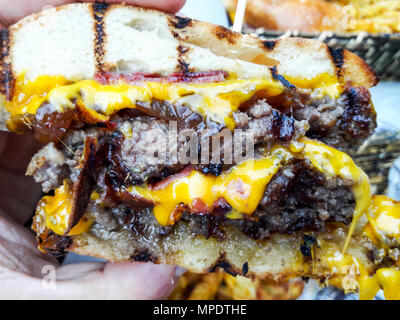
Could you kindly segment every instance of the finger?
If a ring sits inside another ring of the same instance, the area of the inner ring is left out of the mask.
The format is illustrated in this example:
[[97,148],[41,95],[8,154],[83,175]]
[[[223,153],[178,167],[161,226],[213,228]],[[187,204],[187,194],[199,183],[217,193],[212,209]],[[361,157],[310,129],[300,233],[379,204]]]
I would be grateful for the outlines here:
[[28,134],[22,135],[11,133],[0,132],[0,166],[6,169],[16,172],[24,174],[28,164],[33,156],[39,149],[42,145],[34,139],[32,135]]
[[[41,11],[46,6],[57,6],[74,2],[73,0],[23,0],[13,1],[11,6],[9,0],[0,0],[0,25],[6,26],[11,24],[30,14]],[[112,3],[125,3],[147,8],[152,8],[171,13],[175,13],[181,9],[187,0],[115,0],[105,1],[105,2]],[[95,0],[89,1],[87,2],[95,2]],[[87,1],[79,1],[83,3]]]
[[[83,299],[162,299],[167,297],[172,291],[176,282],[174,276],[176,267],[164,265],[155,265],[151,263],[113,263],[109,262],[104,265],[104,269],[91,271],[86,274],[78,273],[77,265],[63,266],[63,273],[68,275],[67,268],[75,268],[71,271],[80,277],[71,280],[63,281],[56,282],[57,289],[56,290],[57,299],[63,299],[71,297]],[[82,266],[88,268],[88,262]],[[95,263],[97,267],[100,263]]]
[[[9,274],[2,282],[2,288],[6,288],[8,293],[7,298],[30,299],[67,299],[126,300],[131,300],[138,299],[142,300],[159,299],[164,299],[171,293],[176,283],[174,276],[175,267],[163,265],[156,265],[149,263],[88,263],[64,266],[56,270],[56,278],[58,279],[58,270],[60,270],[61,277],[66,277],[67,280],[58,280],[51,284],[51,277],[40,279],[14,273]],[[6,296],[1,294],[3,289],[0,289],[0,298]],[[16,289],[22,286],[24,291]]]
[[[124,2],[124,3],[133,5],[146,8],[151,8],[170,13],[175,13],[179,11],[184,5],[186,1],[187,0],[128,0],[124,1],[118,0],[108,0],[104,2],[113,3],[119,3]],[[97,0],[88,0],[87,2],[94,2]],[[87,1],[80,1],[82,2],[86,2]]]
[[38,143],[34,141],[30,135],[19,135],[1,132],[0,135],[0,208],[9,216],[19,223],[24,223],[32,216],[32,212],[41,194],[40,184],[36,184],[32,178],[25,175],[26,168],[30,160],[39,147]]
[[56,6],[69,3],[74,2],[73,0],[34,0],[36,1],[28,0],[15,0],[11,2],[11,4],[9,0],[0,0],[0,14],[1,24],[6,26],[11,24],[30,14],[35,13],[41,11],[44,7],[49,5]]
[[59,267],[56,260],[39,252],[33,234],[21,226],[17,225],[10,220],[2,216],[0,211],[0,298],[15,299],[161,299],[167,297],[175,286],[175,267],[164,265],[156,265],[149,263],[113,263],[95,262],[66,265]]
[[[37,248],[37,242],[32,232],[22,226],[17,224],[12,220],[3,215],[0,209],[0,277],[2,275],[7,278],[7,273],[11,273],[2,270],[11,270],[16,273],[21,273],[29,275],[32,277],[41,277],[42,267],[46,265],[50,265],[54,267],[58,267],[58,261],[54,258],[48,255],[43,255]],[[0,296],[2,292],[3,282],[1,278],[0,281],[1,285],[0,288]]]
[[0,156],[1,156],[5,147],[7,143],[7,139],[9,136],[10,135],[6,132],[1,132],[0,130]]

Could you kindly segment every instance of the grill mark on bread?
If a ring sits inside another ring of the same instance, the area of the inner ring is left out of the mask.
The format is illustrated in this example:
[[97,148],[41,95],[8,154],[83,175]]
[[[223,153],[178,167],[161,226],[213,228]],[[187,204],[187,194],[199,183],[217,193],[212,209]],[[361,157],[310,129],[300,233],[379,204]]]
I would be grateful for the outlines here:
[[177,47],[178,55],[178,59],[177,70],[184,73],[184,74],[188,74],[191,72],[189,67],[189,63],[186,62],[184,58],[184,57],[187,53],[189,50],[189,48],[181,44]]
[[266,41],[262,41],[263,47],[269,51],[273,50],[275,46],[276,42],[275,40],[264,40]]
[[190,18],[176,16],[172,16],[170,17],[169,18],[169,24],[174,27],[178,29],[183,29],[188,26],[192,25],[193,20]]
[[10,33],[8,29],[4,29],[0,31],[0,44],[1,48],[0,61],[0,69],[1,67],[0,76],[0,85],[1,87],[0,92],[7,97],[5,98],[10,101],[12,99],[14,91],[14,85],[15,81],[13,75],[12,68],[12,64],[9,62],[7,62],[8,58],[10,55]]
[[180,40],[181,40],[181,39],[180,35],[176,32],[171,30],[171,33],[175,39]]
[[216,27],[212,29],[212,31],[216,36],[218,39],[222,40],[222,39],[227,41],[231,44],[236,44],[237,40],[241,35],[238,33],[236,33],[229,29],[222,26],[214,26]]
[[148,249],[138,249],[131,257],[131,261],[134,262],[148,262],[157,263],[158,259],[150,253]]
[[218,259],[214,265],[210,268],[209,272],[214,272],[221,268],[227,273],[232,276],[236,277],[236,276],[241,274],[243,270],[239,270],[233,266],[232,265],[226,258],[226,254],[227,253],[223,252]]
[[342,69],[344,62],[344,51],[342,48],[338,48],[336,49],[329,46],[327,46],[328,48],[329,53],[334,63],[336,69],[336,73],[339,78],[342,77]]
[[282,75],[278,74],[277,68],[278,67],[274,66],[270,68],[271,73],[274,80],[278,81],[288,89],[293,90],[297,89],[296,88],[296,86],[292,84],[286,79]]
[[93,11],[93,15],[95,22],[95,35],[94,50],[94,54],[96,62],[96,69],[98,73],[104,71],[104,62],[105,50],[104,45],[106,41],[106,35],[104,23],[104,18],[109,7],[109,5],[105,3],[94,3],[92,6]]
[[242,267],[242,270],[243,276],[246,276],[248,272],[248,262],[245,262]]

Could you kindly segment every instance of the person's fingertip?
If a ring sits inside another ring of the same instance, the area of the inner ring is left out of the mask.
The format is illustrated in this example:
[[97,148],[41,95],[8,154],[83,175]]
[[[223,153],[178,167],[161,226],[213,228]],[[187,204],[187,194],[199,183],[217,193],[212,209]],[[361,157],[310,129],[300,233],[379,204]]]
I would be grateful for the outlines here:
[[172,13],[176,13],[181,10],[184,6],[186,2],[186,0],[177,0],[173,1],[167,11],[167,12]]
[[162,299],[166,298],[176,285],[175,270],[175,266],[163,265],[156,265],[152,263],[135,262],[133,263],[110,263],[112,262],[106,264],[104,269],[102,278],[112,282],[118,289],[121,299],[142,299],[146,300],[157,299]]
[[[187,0],[128,0],[124,3],[135,5],[140,7],[156,9],[164,12],[171,13],[173,14],[178,12],[185,4]],[[121,1],[119,0],[110,0],[107,2],[114,3],[121,3]]]
[[147,295],[146,299],[163,299],[168,297],[175,287],[177,283],[176,270],[176,266],[166,265],[158,265],[150,263],[142,263],[142,267],[146,268],[148,273],[151,279],[148,283],[152,285],[152,288],[145,294]]

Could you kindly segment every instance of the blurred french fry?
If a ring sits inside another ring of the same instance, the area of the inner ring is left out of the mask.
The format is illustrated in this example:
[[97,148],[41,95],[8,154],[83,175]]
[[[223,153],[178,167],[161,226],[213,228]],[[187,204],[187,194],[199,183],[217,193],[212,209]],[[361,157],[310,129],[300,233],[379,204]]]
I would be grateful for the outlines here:
[[195,286],[189,296],[187,300],[210,300],[214,299],[217,293],[219,287],[224,276],[220,273],[210,273],[204,275],[202,281]]
[[172,300],[259,300],[288,300],[295,299],[301,294],[304,287],[303,281],[299,280],[293,280],[284,283],[280,283],[266,279],[258,279],[252,280],[241,276],[234,277],[222,271],[205,274],[194,274],[189,272],[182,275],[179,280],[176,288],[169,298]]
[[230,295],[233,300],[255,300],[257,297],[257,289],[259,285],[259,280],[252,281],[252,280],[247,278],[238,276],[236,277],[226,274],[225,277],[225,282],[230,290],[232,295]]

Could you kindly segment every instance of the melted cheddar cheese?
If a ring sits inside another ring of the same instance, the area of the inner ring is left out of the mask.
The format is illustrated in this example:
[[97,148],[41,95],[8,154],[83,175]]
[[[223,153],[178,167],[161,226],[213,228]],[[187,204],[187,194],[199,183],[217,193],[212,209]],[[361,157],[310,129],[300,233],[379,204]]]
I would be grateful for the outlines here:
[[347,154],[339,151],[334,148],[327,146],[320,142],[306,139],[305,144],[305,148],[304,153],[307,159],[311,161],[312,165],[326,176],[331,177],[339,177],[346,181],[354,181],[353,191],[356,201],[356,206],[349,232],[344,248],[345,252],[349,242],[349,241],[361,216],[366,213],[370,205],[371,199],[371,192],[369,179],[365,172],[359,168]]
[[380,289],[383,289],[384,295],[387,300],[400,300],[400,271],[396,269],[388,268],[379,268],[373,276],[370,276],[363,271],[362,270],[360,274],[357,278],[359,286],[359,296],[360,300],[370,300],[374,298]]
[[[154,213],[159,223],[163,225],[174,224],[175,220],[172,214],[176,206],[182,203],[192,205],[194,199],[201,199],[205,205],[211,207],[214,201],[222,197],[233,207],[233,213],[227,218],[241,218],[245,214],[250,214],[254,211],[262,197],[265,187],[274,175],[285,162],[294,157],[305,159],[316,169],[322,172],[328,177],[339,177],[353,182],[353,188],[357,203],[353,224],[361,214],[367,210],[366,206],[371,204],[368,213],[369,223],[365,227],[363,235],[371,236],[379,248],[381,243],[378,239],[381,234],[381,227],[386,235],[398,237],[400,232],[389,223],[386,217],[398,218],[400,209],[399,204],[383,196],[374,197],[371,202],[368,178],[352,161],[350,157],[343,153],[313,140],[303,139],[300,144],[294,144],[288,147],[276,146],[257,159],[247,160],[228,171],[217,177],[204,175],[194,170],[183,176],[177,176],[167,184],[158,188],[142,186],[131,186],[126,190],[144,198],[154,201]],[[386,299],[400,299],[400,272],[397,267],[379,269],[371,276],[371,266],[364,265],[360,260],[342,250],[339,245],[328,240],[318,240],[318,259],[322,259],[329,269],[326,274],[334,276],[328,278],[327,283],[343,288],[347,291],[359,291],[360,299],[372,299],[380,289],[383,289]],[[71,211],[71,188],[69,182],[64,182],[64,186],[57,189],[53,197],[44,197],[39,206],[39,212],[44,215],[46,220],[45,225],[58,234],[65,234]],[[89,229],[92,222],[84,217],[67,235],[72,235],[84,233]],[[304,272],[313,274],[314,270],[305,271],[315,266],[304,264]],[[99,193],[93,192],[91,199],[96,201],[99,197]]]
[[69,226],[72,212],[73,201],[72,198],[72,189],[71,182],[65,179],[63,186],[55,190],[54,196],[46,196],[42,198],[37,207],[37,214],[44,216],[45,220],[45,224],[47,228],[60,235],[67,235],[69,236],[81,234],[88,230],[94,221],[85,217],[84,217],[66,234]]
[[[235,166],[228,171],[217,177],[193,170],[184,176],[179,175],[167,184],[159,188],[153,188],[149,186],[128,186],[127,191],[135,195],[153,202],[154,206],[153,210],[157,220],[163,226],[175,224],[176,220],[173,214],[176,207],[182,204],[192,208],[195,201],[199,200],[210,210],[214,202],[222,197],[233,209],[227,217],[233,219],[242,219],[243,214],[250,215],[255,211],[263,196],[266,186],[282,165],[292,158],[305,159],[316,169],[323,173],[327,177],[334,178],[338,177],[351,181],[356,201],[356,208],[353,224],[368,208],[371,196],[368,178],[362,170],[356,166],[349,156],[333,148],[328,147],[322,143],[308,139],[302,139],[300,144],[294,143],[288,147],[276,146],[264,152],[263,156],[256,159],[249,159]],[[50,229],[57,233],[66,229],[67,216],[70,211],[69,202],[65,200],[69,194],[66,185],[56,190],[55,197],[45,197],[43,202],[48,216],[47,222]],[[56,216],[58,211],[60,216]]]
[[374,298],[380,289],[383,289],[384,295],[387,300],[400,300],[400,270],[393,268],[381,268],[377,270],[375,274],[371,276],[367,274],[362,266],[359,267],[360,272],[357,278],[359,289],[359,296],[360,300],[370,300]]
[[[266,186],[281,167],[292,158],[305,159],[313,167],[328,177],[350,181],[356,201],[356,207],[345,246],[345,250],[359,218],[366,213],[371,202],[370,186],[367,175],[356,166],[350,157],[343,153],[322,143],[307,139],[301,139],[300,144],[295,143],[287,147],[277,145],[265,152],[261,158],[247,160],[219,176],[206,175],[194,170],[183,176],[178,176],[162,188],[153,188],[149,186],[129,186],[126,191],[154,202],[153,211],[158,222],[163,226],[175,224],[178,217],[173,214],[176,207],[183,203],[189,207],[194,206],[194,202],[200,200],[203,205],[211,209],[215,201],[222,198],[232,207],[232,211],[225,216],[231,219],[240,219],[254,212],[262,199]],[[74,107],[76,103],[86,109],[95,119],[106,120],[122,108],[135,108],[137,101],[150,102],[155,99],[188,104],[197,112],[232,129],[235,125],[232,114],[242,104],[249,100],[259,91],[267,92],[268,96],[280,95],[285,89],[279,82],[263,79],[241,80],[234,79],[209,84],[145,82],[135,85],[123,83],[115,85],[103,85],[91,80],[87,80],[70,83],[63,78],[43,76],[33,81],[26,81],[22,76],[17,80],[14,97],[6,106],[9,112],[16,117],[35,113],[44,102],[49,101],[59,113]],[[385,296],[389,299],[400,298],[398,292],[400,273],[397,269],[380,269],[371,277],[360,262],[344,251],[333,250],[325,257],[333,272],[338,269],[352,267],[356,268],[356,280],[360,293],[360,298],[372,298],[381,287],[385,290]],[[44,196],[37,207],[37,214],[44,217],[45,226],[57,234],[72,236],[87,232],[94,221],[85,216],[69,231],[73,207],[72,184],[66,180],[63,186],[55,190],[54,196]],[[400,218],[398,206],[386,198],[375,198],[368,214],[369,223],[363,232],[379,246],[389,238],[398,241],[400,236]],[[337,96],[340,92],[340,85],[328,77],[324,77],[315,82],[288,79],[297,85],[312,89],[321,86],[330,96]],[[99,199],[99,195],[95,191],[90,198],[94,201]],[[353,283],[336,284],[343,287],[352,287]]]
[[287,161],[291,156],[289,152],[280,146],[272,150],[269,154],[259,159],[250,159],[234,167],[229,171],[217,177],[210,175],[205,175],[195,170],[185,177],[176,179],[163,189],[153,190],[147,187],[131,186],[128,191],[143,198],[153,201],[155,204],[153,211],[158,222],[162,225],[171,225],[176,222],[173,213],[175,208],[180,204],[184,204],[191,207],[195,201],[199,199],[211,210],[213,203],[222,197],[230,204],[233,209],[233,213],[229,214],[227,218],[242,218],[241,214],[245,214],[250,215],[254,212],[262,198],[266,186],[279,169],[283,161]]
[[[39,107],[45,102],[50,102],[56,112],[63,112],[69,108],[74,108],[76,103],[95,119],[105,122],[111,116],[120,110],[126,108],[135,108],[137,102],[150,102],[154,100],[161,100],[173,103],[188,104],[194,111],[219,123],[223,124],[230,129],[234,129],[235,125],[232,113],[236,111],[240,105],[250,100],[255,94],[261,92],[264,97],[272,97],[282,94],[286,88],[279,81],[268,79],[250,79],[242,80],[231,77],[227,80],[219,82],[199,84],[182,82],[178,83],[158,82],[145,81],[132,84],[120,81],[112,85],[104,85],[92,80],[83,80],[72,83],[61,76],[40,76],[34,80],[27,80],[23,74],[17,77],[12,101],[8,101],[5,105],[10,114],[17,118],[26,118],[30,114],[35,114]],[[327,95],[337,99],[343,89],[336,76],[324,74],[312,79],[288,79],[300,88],[313,90],[317,99]],[[8,127],[13,128],[11,122]]]
[[233,215],[228,215],[227,218],[241,218],[241,214],[251,215],[257,207],[263,196],[266,186],[282,165],[290,159],[295,157],[308,160],[314,168],[320,171],[327,177],[334,178],[338,177],[353,182],[353,190],[356,200],[356,208],[349,238],[359,217],[368,210],[371,198],[369,181],[367,175],[355,165],[351,158],[344,153],[313,140],[301,139],[303,149],[296,149],[294,144],[288,148],[277,146],[268,151],[259,159],[249,159],[234,167],[229,171],[217,177],[206,175],[194,170],[188,176],[174,180],[164,188],[153,190],[149,187],[135,186],[128,188],[128,192],[152,201],[155,205],[153,210],[158,222],[164,226],[176,223],[173,211],[178,205],[183,204],[189,207],[193,206],[193,202],[199,199],[210,209],[215,201],[222,197],[233,208]]
[[[359,255],[361,254],[353,251],[353,255],[349,253],[344,253],[335,241],[325,239],[323,240],[319,239],[317,244],[318,248],[318,259],[323,262],[327,278],[325,284],[343,288],[346,293],[358,291],[360,300],[370,300],[374,298],[380,289],[383,289],[385,298],[389,300],[391,299],[400,300],[400,272],[397,267],[387,268],[381,268],[375,271],[374,266],[368,260],[366,256]],[[313,264],[303,266],[306,268],[313,268]],[[315,274],[314,270],[308,270],[308,274]],[[354,241],[361,241],[359,239]]]
[[373,200],[367,215],[369,223],[364,227],[364,234],[374,242],[374,244],[386,249],[390,249],[392,247],[400,246],[400,203],[393,200],[383,195],[373,196]]
[[332,98],[338,98],[343,90],[341,83],[338,80],[337,75],[333,75],[328,73],[322,73],[313,78],[303,78],[293,77],[286,75],[285,77],[288,81],[294,85],[299,88],[308,89],[314,90],[316,98],[323,98],[324,95],[327,95]]
[[275,96],[283,93],[284,89],[283,85],[277,81],[265,79],[239,80],[235,79],[212,83],[198,84],[188,83],[142,82],[134,85],[125,83],[110,85],[103,85],[93,80],[83,80],[70,84],[63,77],[53,76],[42,76],[33,81],[28,81],[22,76],[17,79],[13,100],[5,104],[8,110],[13,116],[23,116],[29,114],[35,114],[39,107],[45,102],[50,102],[57,112],[63,112],[68,108],[74,108],[75,103],[84,108],[93,118],[102,121],[106,120],[121,109],[130,108],[135,108],[137,102],[150,102],[154,100],[161,100],[170,102],[190,105],[193,111],[197,112],[217,122],[222,123],[232,130],[236,126],[232,114],[244,103],[251,99],[256,93],[261,91],[268,96]]
[[[370,239],[378,248],[383,248],[388,254],[392,248],[397,248],[400,244],[400,203],[382,195],[372,196],[371,204],[367,213],[368,223],[364,226],[363,235]],[[372,299],[381,287],[384,291],[385,298],[389,300],[393,299],[400,300],[400,270],[396,267],[378,269],[373,276],[368,275],[361,267],[358,281],[359,285],[360,299]]]

